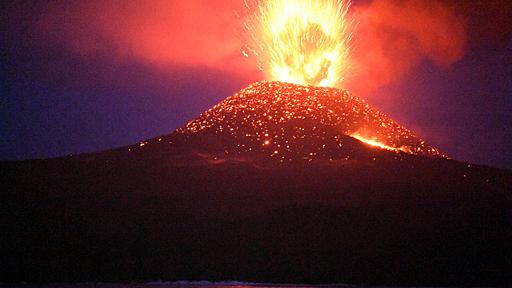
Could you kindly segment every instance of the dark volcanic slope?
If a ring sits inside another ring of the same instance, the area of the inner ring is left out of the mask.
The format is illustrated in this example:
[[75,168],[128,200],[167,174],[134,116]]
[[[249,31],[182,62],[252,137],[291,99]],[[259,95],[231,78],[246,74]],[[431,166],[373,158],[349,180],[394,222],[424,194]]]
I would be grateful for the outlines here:
[[141,143],[139,148],[162,152],[182,145],[203,152],[220,152],[222,158],[269,158],[282,162],[301,160],[338,160],[356,156],[361,145],[353,137],[365,141],[365,139],[377,142],[385,149],[402,153],[440,157],[446,156],[385,115],[370,107],[367,103],[343,90],[305,86],[279,82],[259,82],[251,85],[226,99],[176,131],[172,136],[155,139]]
[[[0,163],[0,231],[1,281],[99,281],[194,280],[241,280],[257,282],[337,283],[408,285],[510,285],[512,261],[512,172],[467,164],[443,158],[412,155],[443,156],[439,152],[363,102],[340,90],[265,82],[252,85],[222,102],[175,133],[143,142],[137,145],[106,152],[46,160]],[[350,137],[354,132],[367,133],[393,148],[404,148],[405,153],[370,147]]]

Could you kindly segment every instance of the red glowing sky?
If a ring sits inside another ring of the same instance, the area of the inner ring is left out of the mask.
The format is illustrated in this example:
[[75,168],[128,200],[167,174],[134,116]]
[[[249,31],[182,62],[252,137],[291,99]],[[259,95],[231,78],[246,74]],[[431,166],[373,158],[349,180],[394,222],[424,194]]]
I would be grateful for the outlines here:
[[100,1],[93,1],[57,3],[48,7],[39,23],[39,33],[52,37],[47,43],[61,45],[80,55],[89,56],[99,53],[111,53],[113,58],[133,58],[157,65],[181,65],[204,66],[240,74],[254,73],[257,67],[242,57],[241,51],[243,44],[240,32],[242,23],[234,11],[243,11],[243,1],[208,0],[169,1],[165,0],[121,2],[112,0]]
[[[52,156],[110,148],[126,145],[169,132],[248,84],[263,79],[263,74],[255,66],[256,59],[244,57],[241,52],[244,43],[243,18],[247,12],[242,0],[102,0],[72,1],[21,0],[0,2],[0,33],[2,57],[0,64],[0,91],[5,100],[0,107],[0,113],[6,119],[0,126],[0,134],[5,137],[0,147],[3,159],[17,159]],[[512,2],[500,0],[479,1],[431,0],[354,0],[352,13],[359,23],[356,33],[350,71],[343,86],[419,134],[430,143],[458,159],[512,167],[510,116],[512,112],[512,70]]]
[[[155,65],[181,64],[205,66],[234,73],[251,80],[263,77],[256,69],[255,59],[245,59],[241,53],[245,36],[242,26],[247,10],[242,1],[208,0],[169,1],[165,0],[120,2],[113,0],[100,1],[79,1],[56,2],[48,7],[39,21],[38,30],[49,40],[42,44],[61,45],[80,55],[89,56],[98,53],[111,53],[114,58],[132,57]],[[457,14],[455,8],[441,2],[425,1],[391,1],[377,0],[370,3],[354,5],[352,12],[359,24],[356,31],[353,56],[350,60],[352,68],[349,72],[345,86],[361,94],[366,94],[383,85],[400,80],[403,75],[425,58],[441,66],[447,68],[463,56],[466,48],[466,31],[463,17]]]

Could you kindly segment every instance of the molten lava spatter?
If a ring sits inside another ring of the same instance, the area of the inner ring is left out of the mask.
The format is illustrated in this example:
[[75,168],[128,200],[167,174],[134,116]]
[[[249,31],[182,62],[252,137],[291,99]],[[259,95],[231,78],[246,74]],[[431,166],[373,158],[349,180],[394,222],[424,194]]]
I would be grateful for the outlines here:
[[251,37],[244,55],[253,55],[257,57],[260,67],[267,75],[267,79],[306,85],[328,87],[334,87],[339,84],[349,66],[349,55],[353,26],[352,20],[348,13],[351,4],[351,0],[271,0],[255,1],[255,7],[251,7],[246,0],[247,7],[252,10],[254,15],[247,20],[245,25]]
[[[357,98],[346,91],[334,88],[321,88],[278,82],[259,82],[251,85],[213,107],[177,131],[192,143],[202,135],[210,135],[222,142],[222,149],[226,154],[235,155],[263,154],[281,161],[327,159],[333,160],[350,158],[356,149],[361,146],[360,141],[367,143],[371,149],[379,150],[384,149],[400,153],[441,157],[446,156],[385,115],[370,106],[363,100]],[[200,142],[206,146],[213,144]]]

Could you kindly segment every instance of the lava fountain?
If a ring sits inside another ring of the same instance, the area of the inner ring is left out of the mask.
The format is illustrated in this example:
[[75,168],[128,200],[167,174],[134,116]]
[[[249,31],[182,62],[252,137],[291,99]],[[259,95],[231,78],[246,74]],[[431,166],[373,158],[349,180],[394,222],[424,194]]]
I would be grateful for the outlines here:
[[330,87],[335,87],[339,85],[349,67],[349,57],[354,26],[354,20],[349,16],[350,0],[270,0],[257,2],[252,7],[246,0],[246,6],[254,13],[245,24],[251,38],[244,52],[246,56],[253,55],[257,57],[259,68],[264,71],[268,79],[278,81],[304,85]]

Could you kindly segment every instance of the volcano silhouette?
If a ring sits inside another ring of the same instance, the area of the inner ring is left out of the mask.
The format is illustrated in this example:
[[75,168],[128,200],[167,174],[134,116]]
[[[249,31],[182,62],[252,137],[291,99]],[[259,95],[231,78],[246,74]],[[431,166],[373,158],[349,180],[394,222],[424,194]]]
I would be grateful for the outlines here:
[[[410,131],[346,91],[332,88],[322,88],[278,82],[259,82],[251,85],[218,104],[167,137],[161,137],[140,143],[138,147],[129,147],[130,152],[139,150],[139,154],[177,150],[182,157],[186,150],[220,160],[236,160],[257,161],[261,164],[279,162],[287,162],[325,160],[334,161],[354,159],[360,157],[373,157],[377,150],[384,149],[396,152],[395,158],[401,157],[400,153],[444,158],[448,157],[418,137]],[[360,143],[361,139],[367,139],[381,146],[376,148]]]
[[0,204],[2,272],[0,281],[59,282],[93,281],[114,282],[160,280],[232,280],[281,283],[339,283],[405,285],[511,285],[512,244],[512,172],[454,161],[388,117],[346,91],[330,88],[318,88],[275,82],[260,82],[248,86],[170,134],[113,150],[53,159],[0,163],[2,200]]

